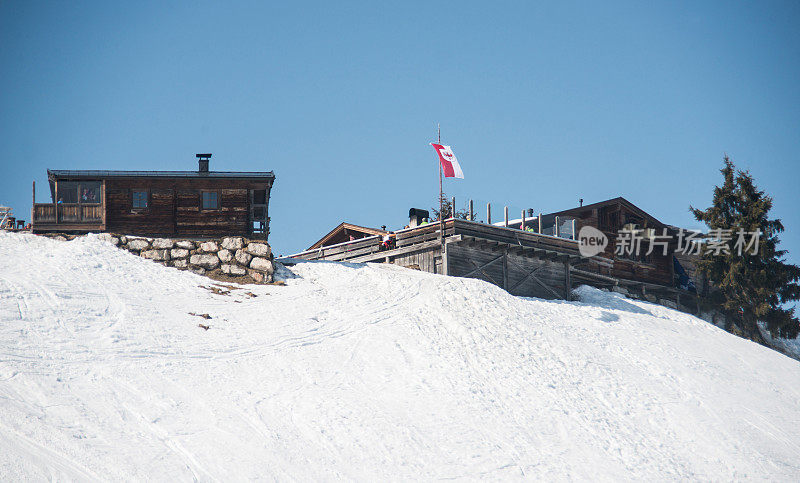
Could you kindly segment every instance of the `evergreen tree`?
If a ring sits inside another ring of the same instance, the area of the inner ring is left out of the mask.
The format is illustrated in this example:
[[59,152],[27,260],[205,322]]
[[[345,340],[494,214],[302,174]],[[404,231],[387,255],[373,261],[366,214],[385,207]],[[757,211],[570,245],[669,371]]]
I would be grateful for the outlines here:
[[[707,249],[697,266],[713,285],[709,300],[723,309],[727,315],[736,321],[745,337],[764,343],[757,325],[759,321],[764,322],[773,337],[796,338],[800,328],[793,308],[785,309],[783,305],[800,299],[800,267],[784,262],[785,251],[777,248],[780,241],[777,235],[785,230],[780,220],[767,217],[774,201],[755,186],[753,178],[748,171],[738,171],[726,154],[721,172],[724,179],[722,186],[715,187],[712,206],[704,210],[689,207],[696,219],[705,223],[712,230],[731,230],[730,240],[725,240],[729,250],[716,254]],[[741,255],[737,246],[739,229],[749,233],[760,232],[757,250],[742,248]]]
[[[448,219],[451,217],[467,220],[469,219],[469,212],[466,210],[455,210],[455,215],[453,205],[450,199],[448,199],[446,195],[443,195],[441,202],[443,215],[443,219]],[[440,221],[439,205],[431,208],[432,217],[431,221]]]

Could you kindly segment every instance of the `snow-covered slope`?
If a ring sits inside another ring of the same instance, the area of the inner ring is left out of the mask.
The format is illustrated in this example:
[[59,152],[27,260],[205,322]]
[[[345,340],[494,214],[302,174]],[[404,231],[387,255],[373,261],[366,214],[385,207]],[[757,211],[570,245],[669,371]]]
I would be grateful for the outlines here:
[[[442,277],[389,266],[302,262],[284,273],[288,286],[245,286],[226,294],[212,294],[210,280],[143,260],[91,237],[65,242],[0,232],[0,480],[73,479],[239,480],[252,478],[381,480],[458,478],[590,480],[741,479],[797,480],[800,475],[800,363],[679,312],[587,288],[579,290],[583,302],[558,302],[518,298],[481,281]],[[209,321],[189,313],[210,314]]]

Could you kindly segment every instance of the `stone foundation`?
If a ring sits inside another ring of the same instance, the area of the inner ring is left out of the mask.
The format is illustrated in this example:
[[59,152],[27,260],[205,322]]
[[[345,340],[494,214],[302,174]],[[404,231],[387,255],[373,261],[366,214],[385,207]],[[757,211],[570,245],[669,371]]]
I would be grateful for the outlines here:
[[[199,240],[172,238],[152,238],[104,233],[99,233],[99,237],[118,247],[145,258],[167,266],[190,271],[213,278],[240,279],[244,283],[273,283],[274,266],[271,248],[264,240],[251,240],[241,237],[227,237],[210,240]],[[59,240],[71,240],[80,235],[44,234],[44,236]]]

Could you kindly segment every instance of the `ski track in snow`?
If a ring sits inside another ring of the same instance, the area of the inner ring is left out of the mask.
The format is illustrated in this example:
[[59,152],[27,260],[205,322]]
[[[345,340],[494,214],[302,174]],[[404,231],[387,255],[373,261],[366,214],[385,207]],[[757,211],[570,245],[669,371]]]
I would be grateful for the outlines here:
[[[515,297],[485,282],[432,275],[391,266],[310,262],[281,270],[287,287],[247,285],[221,296],[209,292],[212,280],[155,264],[115,248],[93,236],[62,242],[29,235],[0,233],[0,478],[4,480],[184,480],[217,481],[253,479],[309,480],[502,479],[573,480],[754,480],[793,481],[800,479],[800,362],[733,336],[690,315],[586,287],[577,290],[582,302],[548,301]],[[210,313],[208,322],[188,313]]]

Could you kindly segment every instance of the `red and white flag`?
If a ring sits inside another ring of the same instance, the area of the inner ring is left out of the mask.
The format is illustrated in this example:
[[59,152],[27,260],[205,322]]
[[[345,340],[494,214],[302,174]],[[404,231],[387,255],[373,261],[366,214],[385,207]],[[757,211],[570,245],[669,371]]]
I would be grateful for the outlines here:
[[438,153],[440,161],[445,177],[465,178],[460,166],[450,146],[446,146],[438,144],[432,143],[431,144]]

